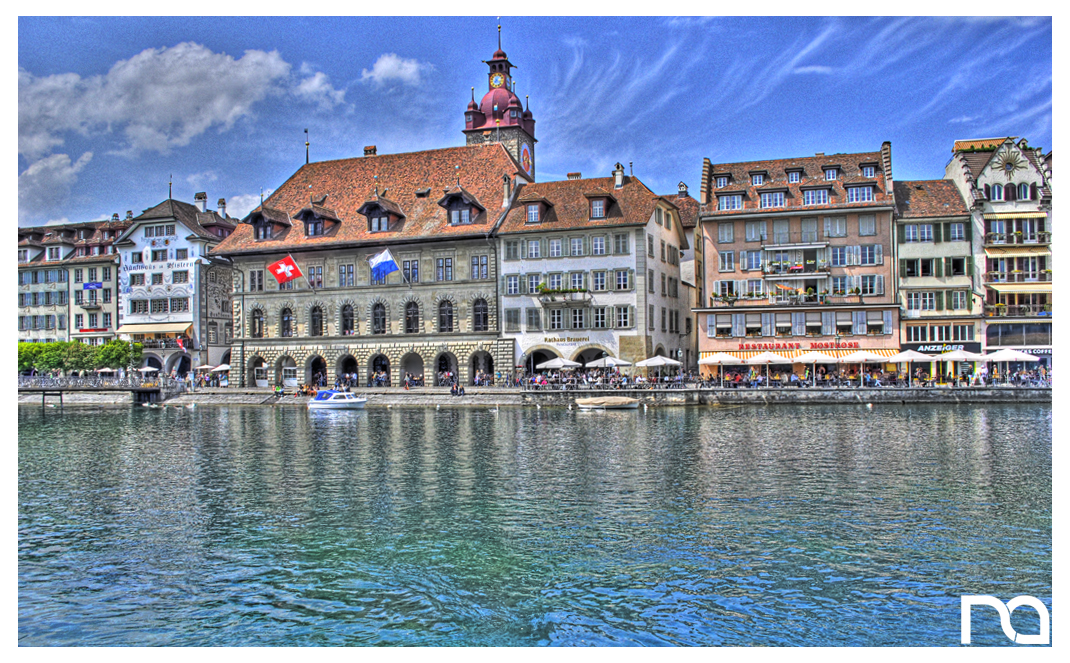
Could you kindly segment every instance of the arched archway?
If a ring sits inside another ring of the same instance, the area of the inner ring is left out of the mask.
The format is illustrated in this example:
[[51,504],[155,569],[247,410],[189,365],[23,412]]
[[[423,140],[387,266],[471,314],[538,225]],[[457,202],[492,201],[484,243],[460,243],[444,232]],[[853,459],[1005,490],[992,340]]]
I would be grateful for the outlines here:
[[285,387],[298,387],[298,370],[296,362],[292,357],[286,356],[282,356],[277,361],[275,367],[275,382]]
[[368,365],[368,386],[390,386],[390,363],[386,355],[378,354],[370,358]]
[[572,357],[572,361],[580,362],[585,369],[589,362],[597,360],[605,356],[612,356],[612,353],[600,347],[588,347],[578,352]]
[[260,387],[269,387],[269,382],[267,368],[265,360],[262,357],[254,356],[249,361],[247,365],[247,384],[251,386]]
[[231,350],[228,349],[222,356],[221,360],[221,364],[229,364],[231,359]]
[[401,360],[401,369],[404,374],[411,374],[415,379],[423,380],[424,374],[424,362],[422,357],[417,353],[413,352],[405,355]]
[[163,363],[159,357],[153,354],[145,354],[143,357],[143,367],[150,367],[155,368],[162,372],[163,369]]
[[191,370],[192,366],[191,359],[189,355],[185,353],[175,353],[168,357],[163,370],[169,376],[173,369],[178,377],[183,377]]
[[353,386],[359,386],[359,364],[352,355],[348,354],[340,358],[337,365],[337,373],[344,382],[348,378]]
[[540,364],[560,356],[557,352],[549,348],[536,348],[538,349],[529,350],[527,359],[524,363],[524,370],[528,373],[533,373],[539,371],[536,367]]
[[314,386],[326,386],[328,378],[327,373],[327,366],[325,361],[320,355],[314,355],[306,362],[305,377],[305,382]]
[[450,384],[453,380],[458,378],[458,364],[457,359],[451,352],[442,352],[436,357],[434,366],[435,374],[435,384],[438,386],[445,386]]
[[666,351],[664,347],[660,345],[655,348],[654,356],[666,357],[667,355]]
[[482,374],[493,379],[495,369],[492,356],[488,352],[480,350],[473,353],[469,360],[469,371],[468,384],[472,385],[476,384],[476,380],[477,374]]

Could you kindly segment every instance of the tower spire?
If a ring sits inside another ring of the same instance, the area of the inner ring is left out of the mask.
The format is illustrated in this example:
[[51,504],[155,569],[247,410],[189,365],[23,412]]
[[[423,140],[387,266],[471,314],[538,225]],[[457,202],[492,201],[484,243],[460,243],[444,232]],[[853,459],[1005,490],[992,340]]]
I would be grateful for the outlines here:
[[497,28],[498,34],[498,49],[500,52],[501,48],[501,30],[500,17],[498,17],[498,24]]

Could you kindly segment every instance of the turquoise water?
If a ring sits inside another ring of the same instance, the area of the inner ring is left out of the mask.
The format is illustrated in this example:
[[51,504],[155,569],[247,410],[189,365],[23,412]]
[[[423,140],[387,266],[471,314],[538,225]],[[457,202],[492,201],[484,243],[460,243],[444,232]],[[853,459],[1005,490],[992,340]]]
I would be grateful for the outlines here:
[[[19,407],[19,638],[25,645],[959,645],[961,594],[1036,595],[1051,609],[1051,406],[875,406],[682,407],[592,414],[562,409],[440,410],[418,408],[310,413],[298,408],[220,407],[97,410]],[[973,644],[1007,645],[994,610],[978,607],[973,614]],[[1036,619],[1020,609],[1012,617],[1019,633],[1037,633]]]

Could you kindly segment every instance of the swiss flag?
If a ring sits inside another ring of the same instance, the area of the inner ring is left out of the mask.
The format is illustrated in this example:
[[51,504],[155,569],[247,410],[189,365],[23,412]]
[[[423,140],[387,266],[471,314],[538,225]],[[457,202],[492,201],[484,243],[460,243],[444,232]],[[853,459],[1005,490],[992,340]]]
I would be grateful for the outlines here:
[[282,284],[302,276],[304,276],[293,259],[290,255],[268,266],[268,269],[277,281],[278,283]]

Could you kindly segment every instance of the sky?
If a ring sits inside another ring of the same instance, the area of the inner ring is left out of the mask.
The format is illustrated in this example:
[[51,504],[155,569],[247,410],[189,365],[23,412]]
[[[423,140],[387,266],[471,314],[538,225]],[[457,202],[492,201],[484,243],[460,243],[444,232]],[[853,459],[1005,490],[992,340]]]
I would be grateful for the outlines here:
[[[497,47],[496,16],[454,18],[20,17],[18,21],[18,225],[97,220],[132,211],[135,215],[167,198],[170,180],[174,198],[192,203],[196,192],[206,191],[210,208],[225,197],[229,216],[242,218],[304,163],[307,128],[312,161],[362,156],[364,146],[376,145],[380,155],[463,145],[463,115],[474,85],[477,101],[488,88],[485,63]],[[605,178],[618,160],[658,194],[675,193],[681,180],[698,196],[703,158],[719,163],[877,150],[891,140],[894,179],[941,179],[955,139],[1017,135],[1046,151],[1052,148],[1052,18],[825,18],[502,17],[502,46],[513,64],[517,95],[528,96],[536,124],[537,181],[563,180],[570,171]]]

